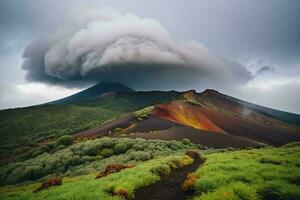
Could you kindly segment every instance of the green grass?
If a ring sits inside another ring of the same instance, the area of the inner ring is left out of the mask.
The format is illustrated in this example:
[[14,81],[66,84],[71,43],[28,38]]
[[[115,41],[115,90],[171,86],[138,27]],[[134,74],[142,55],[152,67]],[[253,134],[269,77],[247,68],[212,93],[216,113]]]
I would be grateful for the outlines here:
[[[300,196],[300,147],[299,143],[294,143],[278,148],[269,148],[211,153],[206,154],[206,162],[195,172],[200,176],[193,187],[198,194],[191,199],[198,200],[298,200]],[[193,161],[188,157],[183,155],[183,151],[178,151],[174,150],[173,156],[166,156],[162,155],[154,158],[154,159],[139,163],[136,167],[123,170],[119,172],[100,179],[93,179],[96,175],[95,172],[88,175],[72,177],[64,177],[62,186],[52,188],[36,194],[31,192],[40,185],[37,183],[18,186],[5,186],[0,188],[0,199],[16,200],[27,199],[48,199],[52,200],[61,199],[80,199],[85,200],[94,199],[109,200],[107,199],[117,200],[126,199],[122,197],[109,195],[122,190],[127,192],[127,198],[131,199],[134,198],[134,193],[138,188],[146,186],[160,180],[160,174],[167,175],[174,168],[182,167],[191,163]],[[148,151],[158,148],[152,143],[146,144],[144,141],[132,147],[139,149],[141,145]],[[75,151],[81,144],[75,144],[69,147]],[[159,146],[165,146],[166,142],[158,141]],[[90,146],[94,146],[94,141],[86,141]],[[132,142],[131,140],[126,139],[121,143]],[[104,144],[111,143],[107,140]],[[173,146],[175,144],[170,144],[166,146]],[[125,154],[120,154],[122,158]]]
[[133,168],[129,168],[100,179],[94,179],[95,174],[84,176],[79,176],[71,179],[67,178],[63,181],[63,185],[58,187],[54,187],[39,193],[34,193],[31,191],[40,185],[36,184],[33,184],[21,186],[8,186],[0,188],[0,199],[15,200],[34,199],[39,200],[43,199],[56,200],[56,199],[63,200],[97,200],[95,199],[104,200],[118,200],[123,198],[116,196],[110,196],[109,194],[122,189],[128,192],[128,197],[132,199],[137,188],[145,186],[160,180],[160,176],[155,171],[156,168],[163,165],[172,168],[179,168],[192,163],[193,161],[190,157],[183,155],[162,157],[148,161],[142,163]]
[[295,200],[300,198],[300,144],[295,143],[294,145],[289,145],[279,148],[258,149],[237,151],[222,153],[209,154],[204,165],[197,170],[199,177],[194,187],[199,195],[193,199],[198,200],[249,200],[254,200],[258,199],[269,200]]

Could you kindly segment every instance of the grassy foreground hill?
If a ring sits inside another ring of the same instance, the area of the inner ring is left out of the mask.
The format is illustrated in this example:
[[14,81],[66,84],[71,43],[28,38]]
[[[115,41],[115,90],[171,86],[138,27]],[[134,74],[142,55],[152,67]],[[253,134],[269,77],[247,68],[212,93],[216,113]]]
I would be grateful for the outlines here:
[[[234,151],[230,149],[226,151],[214,151],[204,152],[206,160],[198,169],[194,174],[197,180],[191,185],[195,192],[190,198],[197,200],[265,200],[287,199],[295,200],[299,199],[300,191],[299,181],[300,179],[300,143],[294,143],[278,148],[269,148]],[[147,186],[151,184],[155,184],[162,178],[157,172],[163,170],[166,176],[175,168],[181,168],[194,162],[190,157],[185,156],[179,151],[176,156],[160,156],[147,161],[137,163],[137,167],[129,168],[117,173],[111,174],[101,179],[94,179],[95,175],[94,173],[87,175],[70,178],[65,178],[62,185],[37,193],[32,192],[33,188],[39,187],[37,183],[21,185],[22,186],[6,186],[1,188],[0,199],[16,200],[23,199],[49,199],[53,200],[60,199],[99,199],[104,200],[111,199],[134,199],[134,194],[139,188]],[[116,195],[120,190],[128,192],[126,198],[121,195]],[[161,191],[161,200],[168,191]]]
[[196,173],[199,178],[194,186],[195,189],[198,194],[193,200],[210,200],[214,199],[233,200],[296,200],[300,198],[300,143],[292,143],[279,148],[270,148],[255,150],[246,150],[221,153],[207,155],[207,159],[204,165],[198,169]]

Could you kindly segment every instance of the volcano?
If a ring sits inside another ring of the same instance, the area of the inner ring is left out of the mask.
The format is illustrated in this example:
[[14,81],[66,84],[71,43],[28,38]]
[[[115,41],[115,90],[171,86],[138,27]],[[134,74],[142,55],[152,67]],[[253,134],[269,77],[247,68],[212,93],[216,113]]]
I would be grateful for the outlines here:
[[[188,138],[193,142],[203,145],[221,148],[231,146],[235,147],[256,146],[264,144],[278,146],[291,142],[300,140],[300,115],[276,110],[257,105],[223,94],[215,90],[209,89],[199,93],[193,90],[184,92],[168,91],[151,91],[147,92],[135,91],[126,92],[126,91],[117,92],[111,101],[116,101],[121,98],[125,98],[135,102],[143,102],[148,97],[155,99],[159,99],[161,95],[164,102],[157,103],[153,101],[145,103],[145,110],[147,110],[147,116],[142,118],[137,115],[138,112],[146,112],[142,110],[127,113],[123,116],[109,121],[98,127],[76,133],[75,137],[98,137],[103,136],[144,138],[149,139],[164,139],[168,140]],[[101,97],[94,101],[99,101],[106,97]],[[165,99],[166,95],[170,98]],[[148,105],[152,107],[147,109]]]
[[98,84],[97,84],[87,89],[73,95],[48,103],[49,104],[54,104],[58,105],[65,104],[71,104],[83,102],[88,101],[90,101],[97,98],[98,97],[109,92],[115,92],[126,91],[128,92],[135,91],[130,88],[120,83],[110,82],[103,82]]

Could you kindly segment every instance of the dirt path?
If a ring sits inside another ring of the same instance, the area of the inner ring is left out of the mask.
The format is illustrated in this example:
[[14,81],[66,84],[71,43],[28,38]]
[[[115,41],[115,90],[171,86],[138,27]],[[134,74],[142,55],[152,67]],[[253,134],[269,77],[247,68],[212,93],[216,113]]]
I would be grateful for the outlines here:
[[199,159],[197,159],[193,164],[188,166],[181,169],[177,169],[172,171],[170,175],[166,177],[164,177],[158,182],[146,187],[138,189],[136,193],[135,194],[135,200],[185,200],[190,194],[187,193],[181,189],[181,184],[186,180],[186,176],[188,173],[196,171],[199,166],[203,162]]

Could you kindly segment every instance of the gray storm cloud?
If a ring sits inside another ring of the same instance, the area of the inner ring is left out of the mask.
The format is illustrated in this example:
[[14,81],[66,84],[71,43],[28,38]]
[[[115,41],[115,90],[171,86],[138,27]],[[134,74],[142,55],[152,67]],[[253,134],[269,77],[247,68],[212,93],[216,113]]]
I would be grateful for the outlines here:
[[227,61],[219,58],[210,53],[206,47],[197,41],[181,41],[173,37],[160,23],[153,19],[139,17],[131,13],[123,14],[112,8],[98,9],[85,6],[67,14],[64,20],[54,32],[32,42],[27,47],[23,55],[24,59],[22,67],[27,73],[27,80],[67,86],[79,86],[85,83],[92,83],[104,81],[110,81],[121,82],[135,88],[142,89],[185,89],[193,87],[226,87],[247,82],[251,77],[250,72],[243,66],[237,63]]

